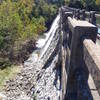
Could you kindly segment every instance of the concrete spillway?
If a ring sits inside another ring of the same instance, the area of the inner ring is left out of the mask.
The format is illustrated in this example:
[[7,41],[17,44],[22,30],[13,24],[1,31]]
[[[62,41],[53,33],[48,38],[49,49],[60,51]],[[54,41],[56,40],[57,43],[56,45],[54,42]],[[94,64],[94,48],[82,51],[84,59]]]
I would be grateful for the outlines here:
[[38,60],[43,62],[43,67],[42,69],[37,76],[38,76],[37,78],[37,82],[35,87],[35,91],[36,90],[34,95],[37,95],[36,100],[59,100],[60,98],[61,87],[60,84],[60,65],[56,63],[60,62],[59,61],[59,36],[60,32],[59,29],[60,15],[58,15],[54,21],[49,32],[47,33],[45,33],[46,38],[44,39],[40,39],[36,42],[38,43],[37,45],[40,49],[41,47],[40,54],[40,60]]
[[60,15],[58,15],[54,21],[49,32],[47,33],[45,33],[46,38],[42,39],[39,39],[37,42],[37,47],[41,48],[42,50],[40,58],[42,58],[45,53],[47,50],[55,34],[57,29],[59,26]]

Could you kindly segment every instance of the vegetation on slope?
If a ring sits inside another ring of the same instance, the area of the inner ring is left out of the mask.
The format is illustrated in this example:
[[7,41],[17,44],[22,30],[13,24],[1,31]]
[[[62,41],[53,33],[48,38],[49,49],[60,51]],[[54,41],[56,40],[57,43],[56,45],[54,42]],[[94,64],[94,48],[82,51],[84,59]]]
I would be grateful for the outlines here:
[[19,57],[17,57],[19,53],[25,44],[29,44],[27,42],[33,41],[33,46],[35,46],[35,41],[37,37],[45,32],[52,22],[57,12],[57,5],[55,4],[49,4],[49,2],[45,2],[44,0],[41,0],[37,2],[33,0],[2,0],[1,4],[0,5],[0,57],[5,58],[8,60],[6,61],[11,61],[11,63],[15,61],[13,60]]
[[83,9],[83,8],[89,11],[92,10],[100,11],[100,0],[65,0],[65,2],[68,6],[78,8]]
[[1,91],[4,87],[6,83],[6,81],[12,78],[18,73],[20,72],[20,67],[18,66],[11,65],[13,66],[8,66],[4,69],[0,69],[0,89]]

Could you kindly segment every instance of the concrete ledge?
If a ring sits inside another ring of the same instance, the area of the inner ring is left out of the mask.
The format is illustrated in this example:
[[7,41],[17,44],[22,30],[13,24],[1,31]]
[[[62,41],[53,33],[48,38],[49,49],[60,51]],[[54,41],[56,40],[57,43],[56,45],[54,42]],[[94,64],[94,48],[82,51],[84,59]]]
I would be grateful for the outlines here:
[[[63,93],[62,97],[63,99],[61,100],[64,100],[65,95],[66,97],[66,93],[67,85],[66,87],[67,81],[67,77],[68,79],[66,68],[66,58],[67,52],[65,48],[63,46],[62,49],[62,81],[61,79],[62,83],[61,81],[62,87],[62,95]],[[68,64],[67,63],[67,65],[68,65]]]
[[93,79],[90,73],[89,76],[88,82],[91,93],[93,97],[93,100],[100,100],[100,96],[98,92]]
[[83,41],[84,49],[84,59],[89,71],[91,74],[95,83],[97,89],[100,95],[100,49],[99,45],[96,45],[92,40],[86,39]]
[[86,21],[77,20],[74,18],[68,17],[68,21],[69,27],[72,31],[73,33],[77,27],[77,29],[78,31],[82,30],[81,31],[80,35],[85,33],[86,34],[91,32],[91,34],[96,34],[97,32],[97,27],[94,25]]
[[86,21],[78,20],[74,18],[68,17],[68,19],[73,27],[78,27],[76,26],[83,27],[87,27],[85,28],[90,27],[96,27],[96,26]]

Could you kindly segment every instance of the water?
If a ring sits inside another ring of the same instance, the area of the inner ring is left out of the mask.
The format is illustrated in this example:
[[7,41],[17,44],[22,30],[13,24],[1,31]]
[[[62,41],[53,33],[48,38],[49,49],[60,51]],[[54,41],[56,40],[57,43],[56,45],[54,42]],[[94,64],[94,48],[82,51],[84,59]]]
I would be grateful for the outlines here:
[[36,47],[41,48],[43,47],[45,43],[45,39],[39,39],[36,43]]
[[41,39],[40,38],[37,42],[37,45],[35,45],[39,48],[42,48],[41,57],[39,58],[43,58],[42,57],[45,53],[50,45],[51,42],[53,37],[54,37],[55,34],[58,27],[59,27],[59,23],[60,15],[58,15],[54,21],[52,25],[50,30],[48,31],[50,32],[45,33],[45,38]]
[[37,41],[37,45],[35,45],[39,48],[43,48],[44,47],[51,36],[52,35],[54,34],[57,28],[58,24],[58,20],[60,19],[60,15],[58,15],[54,21],[52,25],[50,30],[48,30],[50,31],[44,34],[46,38],[42,39],[40,39]]
[[100,35],[100,28],[98,28],[98,32]]

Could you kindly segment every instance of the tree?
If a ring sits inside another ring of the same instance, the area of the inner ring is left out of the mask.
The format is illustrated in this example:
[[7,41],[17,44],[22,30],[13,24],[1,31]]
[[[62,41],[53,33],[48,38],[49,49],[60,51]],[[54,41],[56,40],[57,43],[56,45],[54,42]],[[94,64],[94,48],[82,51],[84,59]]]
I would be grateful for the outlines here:
[[18,10],[16,8],[16,4],[15,2],[11,2],[11,0],[9,0],[2,2],[2,4],[0,6],[0,53],[4,55],[2,56],[6,56],[11,60],[13,54],[13,50],[15,43],[15,41],[19,39],[20,37],[20,35],[23,31],[22,32],[23,26],[22,22],[18,13]]
[[96,4],[99,5],[100,5],[100,0],[96,0]]
[[96,3],[96,1],[94,0],[81,0],[81,1],[83,5],[85,9],[86,7],[86,10],[97,10],[98,9]]
[[36,17],[40,17],[40,15],[43,16],[44,20],[45,19],[46,26],[47,28],[51,26],[52,21],[53,21],[57,13],[57,9],[58,9],[56,5],[54,4],[50,4],[52,3],[45,2],[45,0],[41,0],[37,2],[36,3],[36,4],[33,10],[33,16]]
[[100,11],[100,0],[96,0],[96,4],[99,8]]
[[65,0],[65,4],[68,5],[70,4],[70,0]]
[[83,5],[81,1],[77,0],[70,0],[69,5],[71,7],[82,9],[83,9]]
[[100,0],[96,0],[96,3],[99,9],[100,12]]
[[0,43],[2,46],[0,46],[1,47],[5,47],[6,50],[6,47],[11,46],[10,44],[14,44],[15,39],[19,36],[19,32],[20,34],[22,30],[21,31],[22,27],[22,23],[20,19],[20,17],[17,12],[17,10],[15,10],[16,6],[16,4],[11,2],[10,0],[7,0],[7,2],[3,2],[2,6],[1,4],[0,7],[0,20],[1,18],[0,23],[0,36],[2,37],[1,40],[2,38],[2,43]]
[[[3,51],[2,55],[3,54],[7,55],[5,56],[11,58],[14,54],[15,49],[17,50],[20,48],[18,47],[17,49],[17,45],[22,45],[23,42],[27,40],[34,40],[38,37],[37,36],[42,34],[50,27],[52,22],[56,16],[57,12],[57,10],[61,4],[62,4],[64,0],[2,0],[2,2],[0,2],[0,55]],[[21,46],[20,47],[21,49]]]

